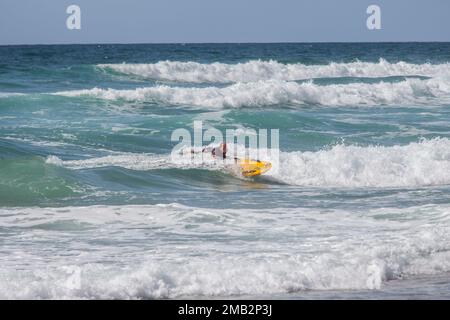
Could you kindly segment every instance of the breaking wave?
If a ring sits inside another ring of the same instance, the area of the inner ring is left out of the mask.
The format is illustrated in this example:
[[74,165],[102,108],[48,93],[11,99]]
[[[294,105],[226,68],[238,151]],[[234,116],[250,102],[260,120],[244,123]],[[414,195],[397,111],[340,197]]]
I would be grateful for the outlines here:
[[382,77],[403,75],[408,76],[435,76],[440,74],[450,75],[450,63],[438,64],[413,64],[405,62],[391,63],[381,58],[378,63],[357,61],[348,63],[339,63],[335,62],[325,65],[285,64],[273,60],[267,61],[255,60],[243,63],[232,64],[218,63],[205,64],[194,62],[164,61],[150,64],[102,64],[97,66],[103,69],[110,69],[121,73],[138,76],[150,79],[197,83],[221,83],[244,82],[255,82],[261,80],[297,80],[326,77]]
[[410,79],[394,83],[381,82],[373,84],[361,83],[322,85],[318,85],[312,82],[301,83],[273,80],[234,84],[223,88],[214,87],[198,88],[192,88],[174,87],[163,85],[152,87],[146,87],[129,90],[104,89],[98,88],[59,92],[54,94],[72,97],[84,96],[110,100],[141,101],[162,103],[176,105],[187,105],[201,107],[223,108],[232,107],[252,107],[276,105],[282,104],[334,106],[362,106],[428,104],[444,104],[450,102],[450,82],[440,78],[426,80]]
[[329,149],[313,152],[299,152],[281,153],[279,171],[273,176],[285,183],[303,186],[369,187],[411,187],[435,185],[445,185],[450,184],[450,140],[445,138],[437,138],[408,144],[401,146],[361,146],[338,144]]
[[[405,145],[387,146],[361,146],[340,144],[327,149],[314,152],[279,152],[279,163],[275,158],[262,159],[273,161],[274,167],[267,175],[281,182],[292,185],[305,186],[332,187],[412,187],[450,184],[450,140],[446,138],[437,138],[429,140],[425,139]],[[127,154],[123,155],[113,155],[97,158],[78,160],[63,161],[53,156],[47,157],[47,163],[57,164],[73,169],[83,169],[110,166],[116,166],[134,170],[149,170],[178,168],[182,169],[203,168],[215,170],[221,170],[225,167],[219,162],[209,159],[202,163],[185,162],[177,163],[172,162],[170,156],[160,156],[140,154]]]

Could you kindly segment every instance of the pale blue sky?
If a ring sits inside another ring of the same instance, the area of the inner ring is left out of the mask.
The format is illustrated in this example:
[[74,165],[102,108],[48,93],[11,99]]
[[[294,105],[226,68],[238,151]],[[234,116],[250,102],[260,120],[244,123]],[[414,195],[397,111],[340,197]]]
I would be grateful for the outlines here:
[[[0,44],[94,43],[141,43],[204,42],[279,42],[366,41],[450,41],[450,0],[267,0],[69,0],[0,0]],[[382,9],[382,30],[370,31],[366,28],[366,8],[371,4],[378,4]],[[66,7],[71,4],[78,4],[82,9],[82,30],[68,30],[66,26]]]

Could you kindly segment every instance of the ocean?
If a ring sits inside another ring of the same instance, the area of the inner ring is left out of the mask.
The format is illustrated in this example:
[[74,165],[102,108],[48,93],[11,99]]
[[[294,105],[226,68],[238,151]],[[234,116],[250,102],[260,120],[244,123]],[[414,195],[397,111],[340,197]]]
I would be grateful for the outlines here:
[[[0,299],[158,299],[162,298],[391,299],[450,299],[450,43],[284,43],[276,44],[185,44],[0,46]],[[202,121],[204,126],[221,130],[279,129],[279,168],[256,178],[235,176],[221,166],[177,165],[170,160],[171,151],[177,143],[170,138],[175,129],[192,130],[194,121]]]

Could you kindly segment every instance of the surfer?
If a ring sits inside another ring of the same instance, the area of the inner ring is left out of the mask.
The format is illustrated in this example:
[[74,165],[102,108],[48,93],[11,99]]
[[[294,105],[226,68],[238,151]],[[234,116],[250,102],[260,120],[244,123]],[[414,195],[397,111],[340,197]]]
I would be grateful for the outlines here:
[[[208,146],[207,146],[202,149],[202,153],[211,153],[211,155],[215,158],[226,159],[227,150],[227,146],[226,143],[220,143],[219,145],[214,147]],[[191,153],[194,153],[194,150],[191,150]]]
[[[227,144],[225,143],[221,143],[217,146],[207,146],[203,148],[201,152],[204,153],[210,153],[214,158],[225,159],[226,159],[227,151]],[[193,154],[199,152],[192,149],[191,148],[191,153]]]
[[[237,168],[237,170],[242,176],[247,177],[251,177],[258,176],[266,172],[272,168],[272,164],[266,161],[254,160],[246,158],[240,158],[234,157],[234,163],[236,165],[232,168]],[[204,147],[201,151],[202,153],[211,154],[213,158],[223,160],[227,158],[227,147],[226,143],[221,143],[216,146],[208,146]],[[193,149],[189,150],[192,154],[196,153],[200,153],[200,151],[196,151]]]

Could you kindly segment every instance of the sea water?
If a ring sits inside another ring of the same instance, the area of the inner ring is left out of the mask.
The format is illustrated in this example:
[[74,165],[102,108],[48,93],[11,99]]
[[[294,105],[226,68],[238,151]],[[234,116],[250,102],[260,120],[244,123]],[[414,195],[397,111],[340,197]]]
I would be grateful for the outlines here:
[[[321,44],[224,44],[1,46],[0,55],[0,298],[120,298],[142,299],[165,298],[257,298],[311,299],[324,298],[450,298],[450,43],[325,43]],[[171,133],[178,128],[192,129],[194,121],[222,130],[279,129],[279,169],[254,179],[240,178],[219,167],[174,165],[169,156],[177,141],[171,141]]]

